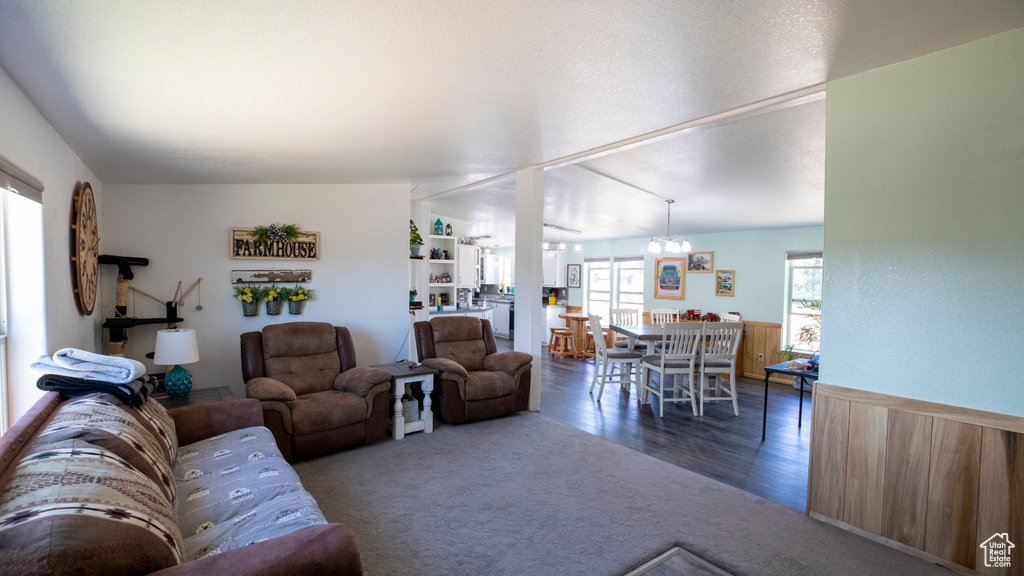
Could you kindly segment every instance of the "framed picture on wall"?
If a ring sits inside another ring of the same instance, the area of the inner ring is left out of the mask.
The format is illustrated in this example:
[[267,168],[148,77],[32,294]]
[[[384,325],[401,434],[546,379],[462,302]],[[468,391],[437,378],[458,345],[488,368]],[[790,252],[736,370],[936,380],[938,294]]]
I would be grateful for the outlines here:
[[655,265],[654,292],[654,299],[672,299],[681,300],[685,299],[685,267],[686,261],[684,257],[656,258]]
[[687,272],[700,273],[712,273],[714,269],[713,262],[713,251],[706,252],[691,252],[687,253]]
[[581,288],[581,272],[582,264],[567,264],[567,284],[569,288]]
[[428,306],[432,306],[430,307],[436,306],[436,296],[433,292],[428,295]]
[[734,296],[735,280],[735,270],[715,270],[715,296]]

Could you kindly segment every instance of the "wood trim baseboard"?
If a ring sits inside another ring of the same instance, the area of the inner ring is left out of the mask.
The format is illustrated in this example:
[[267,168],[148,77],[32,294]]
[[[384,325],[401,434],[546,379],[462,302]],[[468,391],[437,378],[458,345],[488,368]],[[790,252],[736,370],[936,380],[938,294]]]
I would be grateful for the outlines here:
[[827,384],[819,381],[815,386],[815,393],[839,399],[868,404],[893,409],[970,424],[1024,434],[1024,418],[1016,416],[997,413],[909,398]]

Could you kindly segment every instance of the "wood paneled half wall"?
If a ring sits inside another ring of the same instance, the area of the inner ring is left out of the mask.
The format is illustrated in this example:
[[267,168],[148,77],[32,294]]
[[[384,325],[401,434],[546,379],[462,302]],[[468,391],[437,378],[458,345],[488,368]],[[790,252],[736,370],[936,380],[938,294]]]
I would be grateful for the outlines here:
[[[1024,575],[1024,422],[1021,418],[818,383],[814,388],[807,505],[808,515],[823,519],[831,519],[940,559],[986,574]],[[1005,539],[1013,542],[1009,567],[986,561],[993,536],[997,545]]]

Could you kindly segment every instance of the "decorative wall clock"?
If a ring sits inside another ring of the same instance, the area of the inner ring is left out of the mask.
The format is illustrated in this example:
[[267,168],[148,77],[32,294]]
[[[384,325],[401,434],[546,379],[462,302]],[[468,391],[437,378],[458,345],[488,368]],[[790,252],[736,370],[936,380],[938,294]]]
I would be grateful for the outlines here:
[[72,254],[72,281],[78,307],[82,315],[91,315],[94,309],[97,291],[98,273],[98,244],[99,240],[95,199],[90,184],[86,182],[78,185],[75,192],[71,226]]

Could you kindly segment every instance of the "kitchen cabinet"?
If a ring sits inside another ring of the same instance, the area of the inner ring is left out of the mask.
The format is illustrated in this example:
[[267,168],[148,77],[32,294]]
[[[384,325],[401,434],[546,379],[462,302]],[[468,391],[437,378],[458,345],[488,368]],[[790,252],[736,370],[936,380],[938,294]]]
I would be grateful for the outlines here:
[[479,289],[480,285],[480,268],[479,247],[470,245],[463,245],[459,244],[457,248],[456,267],[457,265],[457,288],[474,288]]
[[511,328],[510,321],[510,311],[511,305],[508,303],[494,303],[495,308],[493,312],[492,328],[496,336],[500,336],[505,338],[509,337]]
[[546,251],[542,253],[542,278],[544,287],[567,287],[567,252],[563,251]]
[[499,284],[501,275],[501,262],[499,258],[492,254],[487,254],[482,257],[481,280],[481,284]]

